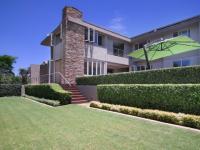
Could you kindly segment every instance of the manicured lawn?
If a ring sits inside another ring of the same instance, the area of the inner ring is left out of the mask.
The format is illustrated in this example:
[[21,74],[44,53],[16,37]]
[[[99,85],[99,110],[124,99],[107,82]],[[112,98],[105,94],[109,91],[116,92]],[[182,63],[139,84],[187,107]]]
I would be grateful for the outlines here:
[[11,97],[7,98],[0,98],[0,149],[78,149],[97,149],[101,150],[132,149],[146,149],[151,150],[160,149],[173,150],[177,149],[196,150],[200,148],[200,133],[199,133],[158,124],[117,115],[106,112],[102,112],[75,105],[71,105],[54,108],[48,107],[25,99],[20,97]]

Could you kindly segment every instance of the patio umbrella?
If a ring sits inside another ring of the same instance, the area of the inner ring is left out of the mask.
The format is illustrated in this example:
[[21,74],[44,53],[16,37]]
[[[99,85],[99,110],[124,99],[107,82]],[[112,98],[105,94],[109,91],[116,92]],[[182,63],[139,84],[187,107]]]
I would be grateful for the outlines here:
[[152,61],[162,58],[163,58],[183,53],[200,49],[200,44],[197,42],[186,36],[179,36],[174,38],[163,40],[162,41],[151,44],[147,44],[142,48],[138,50],[134,51],[128,55],[134,58],[141,60],[146,60],[147,64],[147,68],[150,68],[149,62]]

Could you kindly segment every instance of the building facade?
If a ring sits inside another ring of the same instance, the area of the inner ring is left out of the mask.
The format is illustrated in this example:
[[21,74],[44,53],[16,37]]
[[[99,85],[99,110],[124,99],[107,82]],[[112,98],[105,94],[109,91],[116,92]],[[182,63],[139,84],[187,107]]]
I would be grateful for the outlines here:
[[[164,27],[159,28],[143,34],[130,38],[97,26],[87,22],[83,20],[83,13],[75,8],[71,7],[65,7],[63,10],[61,23],[58,25],[59,26],[41,42],[42,45],[49,46],[51,51],[50,73],[58,73],[63,75],[70,83],[75,84],[75,78],[79,76],[90,75],[102,75],[112,73],[133,71],[134,70],[144,70],[146,65],[144,60],[137,60],[133,58],[128,57],[129,53],[142,47],[146,43],[158,41],[162,38],[166,39],[181,35],[186,35],[199,42],[200,42],[200,16],[193,17]],[[200,51],[198,50],[192,52],[181,54],[170,57],[168,57],[151,62],[151,66],[153,69],[171,67],[192,65],[196,65],[200,64]]]

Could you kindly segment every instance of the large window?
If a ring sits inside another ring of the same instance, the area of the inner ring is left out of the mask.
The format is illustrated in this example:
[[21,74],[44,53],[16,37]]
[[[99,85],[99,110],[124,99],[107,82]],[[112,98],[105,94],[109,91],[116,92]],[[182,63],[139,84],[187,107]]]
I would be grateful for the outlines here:
[[95,61],[87,60],[89,61],[85,61],[84,64],[84,74],[87,75],[101,75],[105,73],[104,68],[105,68],[104,64],[105,66],[105,63],[100,61]]
[[[147,69],[146,65],[136,65],[138,66],[134,66],[133,65],[132,70],[135,71],[147,70]],[[152,65],[150,65],[150,69],[152,69]]]
[[173,63],[173,67],[179,67],[186,66],[190,66],[191,64],[190,60],[177,60],[179,61],[174,61]]
[[123,57],[124,55],[124,43],[114,42],[113,45],[113,53],[115,56],[119,56]]
[[183,30],[179,32],[175,32],[173,33],[173,37],[182,36],[186,36],[190,37],[190,29],[186,29],[188,30]]

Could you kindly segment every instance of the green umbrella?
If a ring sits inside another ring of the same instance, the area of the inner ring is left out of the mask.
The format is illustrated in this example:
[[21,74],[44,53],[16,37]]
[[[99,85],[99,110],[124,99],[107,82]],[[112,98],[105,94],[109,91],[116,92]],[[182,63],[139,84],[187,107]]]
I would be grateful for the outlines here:
[[174,38],[168,39],[158,42],[152,44],[148,44],[146,45],[142,48],[138,50],[134,51],[128,55],[134,58],[142,60],[146,60],[148,66],[149,61],[153,61],[158,59],[163,58],[170,56],[196,50],[200,49],[200,44],[197,42],[186,36],[179,36]]

